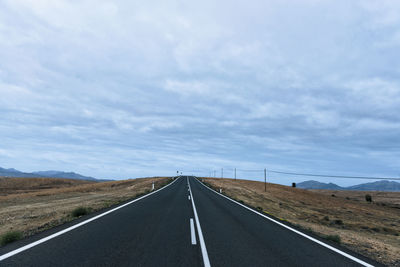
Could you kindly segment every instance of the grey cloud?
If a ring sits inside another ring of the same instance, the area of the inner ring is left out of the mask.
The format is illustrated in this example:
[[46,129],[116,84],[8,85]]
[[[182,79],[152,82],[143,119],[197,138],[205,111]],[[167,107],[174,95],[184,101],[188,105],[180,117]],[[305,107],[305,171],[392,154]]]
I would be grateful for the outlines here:
[[2,119],[0,126],[0,156],[3,167],[13,167],[28,171],[47,169],[73,170],[101,178],[172,174],[179,168],[209,170],[224,168],[260,169],[264,167],[314,172],[329,172],[345,174],[397,175],[398,138],[400,131],[398,112],[400,97],[398,46],[399,6],[391,1],[378,6],[372,1],[257,1],[250,5],[246,2],[205,1],[194,3],[178,1],[135,3],[124,1],[112,3],[93,1],[32,1],[5,1],[0,4],[0,112]]

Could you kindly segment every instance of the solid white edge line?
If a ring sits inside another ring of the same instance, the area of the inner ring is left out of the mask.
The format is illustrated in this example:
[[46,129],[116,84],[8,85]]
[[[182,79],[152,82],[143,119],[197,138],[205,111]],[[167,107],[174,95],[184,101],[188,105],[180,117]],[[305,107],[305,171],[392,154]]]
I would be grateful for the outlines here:
[[331,250],[358,263],[364,266],[370,267],[374,267],[374,266],[359,259],[338,249],[331,246],[323,242],[305,234],[301,232],[282,223],[275,220],[248,207],[228,197],[213,190],[205,185],[200,181],[196,178],[195,178],[198,182],[211,191],[235,203],[255,213],[256,214],[261,216],[279,225],[300,235],[310,240]]
[[180,178],[176,178],[173,182],[155,191],[140,197],[122,205],[112,209],[108,211],[91,218],[79,223],[60,231],[29,244],[22,247],[9,252],[0,256],[0,261],[2,261],[10,257],[29,249],[38,245],[54,238],[70,231],[88,223],[100,218],[106,215],[124,207],[133,203],[149,196],[156,193],[161,190],[166,188],[171,185],[177,180]]
[[200,245],[202,253],[203,261],[205,267],[211,267],[207,251],[201,228],[200,223],[195,205],[192,192],[189,183],[189,190],[191,197],[192,205],[195,218],[196,222],[197,230],[199,237]]
[[190,222],[191,234],[191,241],[192,245],[196,245],[197,244],[195,232],[194,223],[193,218],[190,218]]

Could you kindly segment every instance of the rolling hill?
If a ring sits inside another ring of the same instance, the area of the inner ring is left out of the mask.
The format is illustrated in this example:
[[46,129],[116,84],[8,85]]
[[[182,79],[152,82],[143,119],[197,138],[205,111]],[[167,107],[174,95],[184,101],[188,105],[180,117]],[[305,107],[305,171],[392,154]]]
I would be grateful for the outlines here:
[[16,177],[37,178],[46,177],[57,178],[76,179],[80,180],[99,181],[101,180],[92,177],[86,176],[72,172],[52,171],[41,171],[29,173],[27,172],[22,172],[13,168],[6,169],[0,167],[0,176],[7,177]]
[[390,191],[395,192],[400,191],[400,183],[393,181],[384,180],[368,183],[361,184],[347,187],[342,187],[337,185],[333,183],[324,183],[312,180],[307,181],[296,184],[298,188],[309,189],[316,189],[339,190],[344,190],[367,191]]

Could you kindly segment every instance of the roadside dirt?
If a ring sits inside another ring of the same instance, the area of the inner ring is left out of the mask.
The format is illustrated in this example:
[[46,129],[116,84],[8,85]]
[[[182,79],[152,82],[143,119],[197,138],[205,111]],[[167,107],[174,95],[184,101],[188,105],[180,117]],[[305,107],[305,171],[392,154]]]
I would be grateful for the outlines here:
[[[264,193],[264,183],[255,181],[211,178],[201,178],[215,189],[222,188],[223,193],[230,197],[243,202],[248,205],[259,209],[266,213],[306,230],[311,231],[321,236],[336,235],[340,237],[342,245],[352,250],[390,266],[400,266],[400,193],[392,192],[331,191],[319,190],[307,190],[274,184],[267,184],[267,191]],[[373,202],[368,204],[365,199],[365,194],[371,194]]]
[[48,178],[0,178],[0,236],[11,231],[21,231],[25,237],[64,223],[75,219],[71,214],[74,209],[78,207],[84,207],[94,211],[100,210],[147,193],[151,191],[153,181],[156,190],[169,182],[170,178],[162,177],[157,178],[144,178],[119,181],[101,182],[94,182],[68,179]]

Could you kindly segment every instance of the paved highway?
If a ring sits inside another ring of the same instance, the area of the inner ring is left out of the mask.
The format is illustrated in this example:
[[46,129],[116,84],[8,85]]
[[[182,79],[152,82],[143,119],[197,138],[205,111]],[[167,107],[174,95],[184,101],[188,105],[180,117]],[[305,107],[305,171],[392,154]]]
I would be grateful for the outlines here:
[[83,218],[73,225],[66,225],[0,249],[0,266],[361,266],[375,263],[361,256],[342,252],[311,239],[277,224],[253,211],[226,198],[207,188],[194,177],[180,177],[166,187],[150,195],[105,214],[89,217],[90,222]]

